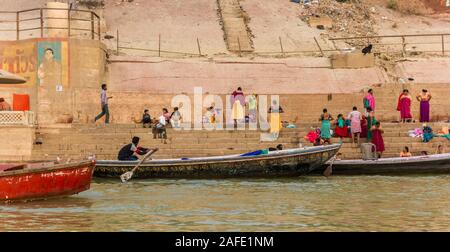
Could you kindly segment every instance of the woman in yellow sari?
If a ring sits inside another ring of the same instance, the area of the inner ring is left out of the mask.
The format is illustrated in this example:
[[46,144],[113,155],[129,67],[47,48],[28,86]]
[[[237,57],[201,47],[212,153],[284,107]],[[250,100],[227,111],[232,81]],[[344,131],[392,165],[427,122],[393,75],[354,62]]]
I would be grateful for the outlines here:
[[278,104],[276,100],[275,99],[272,103],[272,105],[269,109],[268,113],[270,113],[270,133],[277,137],[278,137],[279,132],[282,127],[281,118],[280,113],[284,113],[283,109]]
[[245,106],[245,97],[243,92],[242,91],[241,87],[238,87],[238,89],[232,93],[231,98],[230,96],[230,101],[232,108],[232,114],[231,116],[234,121],[234,126],[236,129],[237,125],[237,121],[244,119],[245,115],[245,110],[244,112]]

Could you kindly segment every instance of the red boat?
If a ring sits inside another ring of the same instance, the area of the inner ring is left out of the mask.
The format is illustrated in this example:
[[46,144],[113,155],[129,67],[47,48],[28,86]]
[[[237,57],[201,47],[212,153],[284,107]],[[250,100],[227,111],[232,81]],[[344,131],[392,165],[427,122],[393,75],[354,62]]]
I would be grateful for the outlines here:
[[95,165],[95,161],[84,161],[79,163],[59,164],[52,162],[21,164],[0,164],[0,201],[14,201],[42,199],[53,197],[58,197],[76,194],[89,189]]

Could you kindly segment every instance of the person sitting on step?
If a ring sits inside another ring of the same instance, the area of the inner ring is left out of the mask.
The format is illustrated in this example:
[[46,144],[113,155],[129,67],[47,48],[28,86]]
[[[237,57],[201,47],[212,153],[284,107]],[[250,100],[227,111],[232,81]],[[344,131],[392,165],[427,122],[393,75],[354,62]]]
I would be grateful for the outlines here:
[[143,127],[146,128],[150,128],[151,126],[152,120],[148,109],[145,109],[144,112],[142,119]]

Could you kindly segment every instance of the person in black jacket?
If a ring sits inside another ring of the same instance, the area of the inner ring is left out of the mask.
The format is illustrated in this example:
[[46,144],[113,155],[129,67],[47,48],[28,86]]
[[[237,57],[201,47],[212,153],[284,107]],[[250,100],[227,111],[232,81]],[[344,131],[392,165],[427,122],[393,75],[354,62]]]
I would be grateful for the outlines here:
[[150,128],[151,126],[152,120],[148,109],[145,109],[144,112],[142,119],[143,127],[146,128]]
[[125,161],[134,161],[140,159],[135,154],[141,155],[145,155],[151,149],[140,147],[138,146],[140,138],[135,136],[132,139],[132,143],[126,145],[122,147],[118,154],[118,160]]

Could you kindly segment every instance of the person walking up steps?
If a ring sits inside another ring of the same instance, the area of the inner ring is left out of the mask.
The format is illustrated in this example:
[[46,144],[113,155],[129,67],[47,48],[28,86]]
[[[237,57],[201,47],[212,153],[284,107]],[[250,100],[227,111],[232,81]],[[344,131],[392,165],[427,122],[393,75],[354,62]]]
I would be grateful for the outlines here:
[[[360,135],[362,130],[361,127],[361,122],[362,116],[360,112],[358,111],[356,106],[355,105],[350,113],[349,113],[347,118],[351,120],[351,124],[352,142],[352,146],[356,143],[356,145],[359,146]],[[355,141],[355,136],[356,138],[356,142]]]
[[375,111],[375,98],[373,94],[373,90],[371,89],[369,89],[366,96],[363,98],[363,102],[365,111],[365,116],[368,116],[369,113],[368,108],[372,109],[371,110],[371,111]]
[[107,89],[106,84],[102,84],[101,88],[102,88],[101,94],[100,96],[101,100],[101,104],[102,112],[98,115],[95,118],[94,123],[98,120],[105,115],[106,115],[105,122],[105,124],[109,124],[109,115],[108,100],[112,98],[112,96],[110,97],[108,97],[106,93]]

